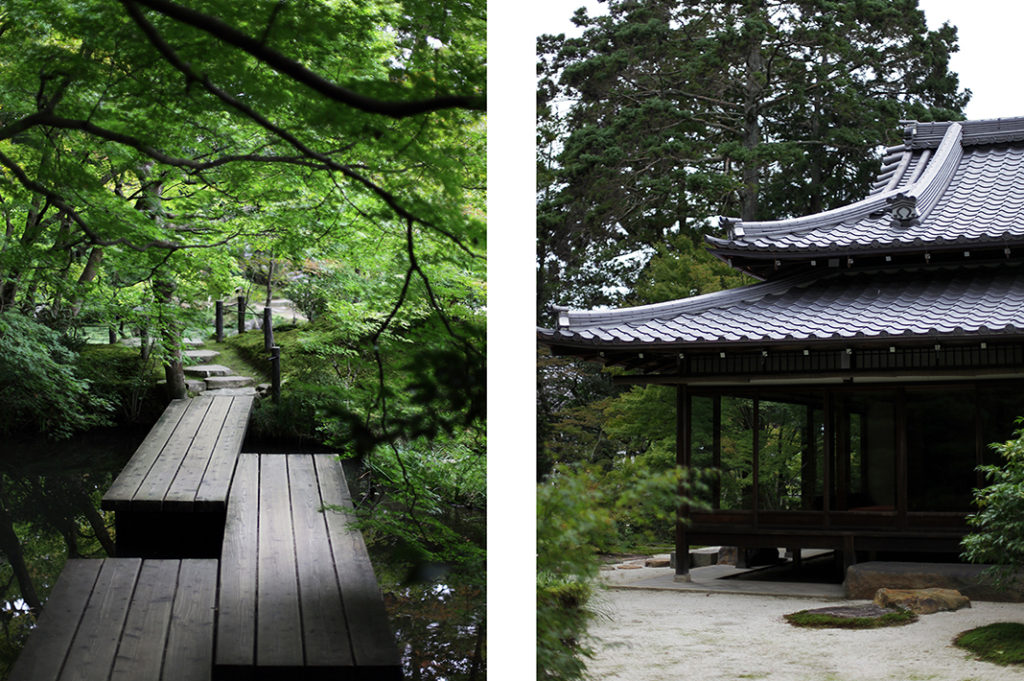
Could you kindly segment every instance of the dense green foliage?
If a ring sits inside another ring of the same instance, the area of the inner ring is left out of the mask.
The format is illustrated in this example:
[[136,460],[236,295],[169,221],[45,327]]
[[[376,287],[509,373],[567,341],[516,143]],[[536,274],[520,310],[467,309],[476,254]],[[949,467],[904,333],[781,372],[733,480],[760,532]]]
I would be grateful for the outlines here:
[[[978,510],[966,519],[972,530],[962,541],[963,558],[973,562],[991,565],[990,574],[1002,583],[1013,582],[1018,576],[1018,571],[1024,567],[1024,427],[1015,432],[1015,437],[1003,443],[995,443],[991,446],[1002,457],[1002,463],[979,466],[989,484],[985,487],[974,491],[974,502]],[[1020,426],[1024,421],[1018,420]]]
[[953,641],[956,645],[969,651],[980,659],[1002,665],[1024,665],[1024,624],[1016,622],[1003,622],[983,626],[959,634]]
[[[109,415],[131,420],[144,412],[154,364],[164,367],[172,396],[184,393],[180,362],[185,337],[209,335],[212,302],[279,292],[294,299],[314,321],[305,331],[279,329],[288,385],[280,404],[264,403],[255,418],[266,433],[317,440],[353,458],[365,492],[359,501],[377,545],[408,547],[406,565],[442,561],[480,577],[469,590],[481,601],[485,386],[485,4],[479,0],[440,3],[417,0],[303,2],[205,0],[185,4],[166,0],[9,0],[0,5],[0,334],[0,401],[32,394],[40,401],[23,400],[4,427],[32,427],[65,436]],[[154,341],[129,354],[82,345],[97,329]],[[267,364],[260,333],[239,336],[236,351],[258,367]],[[478,610],[460,621],[482,635]],[[456,530],[453,516],[462,512],[468,524]]]
[[[67,334],[83,324],[126,325],[160,340],[155,352],[173,365],[186,327],[200,323],[197,304],[247,289],[245,260],[307,264],[336,261],[363,280],[350,300],[351,324],[362,325],[362,344],[372,347],[384,333],[400,334],[408,319],[434,315],[446,325],[465,299],[464,286],[478,288],[483,277],[484,67],[483,3],[372,2],[368,3],[233,3],[214,0],[185,7],[163,0],[58,2],[10,1],[0,10],[0,169],[0,209],[5,225],[0,243],[0,311],[19,310]],[[433,349],[477,356],[480,339],[447,332]],[[428,356],[436,373],[449,356]]]
[[943,120],[959,118],[967,97],[948,68],[949,54],[956,50],[956,30],[948,25],[929,32],[915,0],[855,2],[734,0],[710,3],[693,0],[611,0],[606,15],[592,16],[580,10],[572,21],[584,30],[580,37],[544,36],[539,40],[538,211],[538,303],[542,311],[553,303],[587,307],[605,303],[646,303],[635,287],[645,268],[659,260],[694,260],[707,268],[711,261],[688,246],[716,228],[716,215],[761,220],[821,211],[862,197],[878,167],[877,145],[898,141],[900,119]]

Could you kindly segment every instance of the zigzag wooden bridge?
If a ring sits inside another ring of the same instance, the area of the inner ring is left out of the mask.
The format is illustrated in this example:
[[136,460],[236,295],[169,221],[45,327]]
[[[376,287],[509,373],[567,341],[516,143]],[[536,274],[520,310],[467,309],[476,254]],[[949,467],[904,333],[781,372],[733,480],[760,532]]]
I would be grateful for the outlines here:
[[252,401],[252,397],[208,396],[172,402],[103,498],[103,508],[116,512],[117,558],[69,561],[54,587],[40,620],[8,678],[14,681],[204,681],[226,679],[401,679],[400,659],[361,534],[349,528],[343,514],[320,511],[325,504],[352,508],[341,465],[328,455],[292,454],[240,454]]

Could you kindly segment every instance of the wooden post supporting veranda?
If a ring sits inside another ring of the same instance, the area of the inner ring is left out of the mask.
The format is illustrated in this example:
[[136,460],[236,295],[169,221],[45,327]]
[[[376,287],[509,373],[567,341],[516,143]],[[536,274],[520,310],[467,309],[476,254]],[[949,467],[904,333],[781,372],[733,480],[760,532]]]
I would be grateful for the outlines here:
[[[686,384],[677,386],[676,393],[676,462],[678,466],[688,469],[690,462],[690,400]],[[674,581],[681,582],[690,582],[689,567],[689,549],[685,521],[689,515],[689,506],[681,503],[677,508],[675,540],[675,548],[676,556]],[[688,493],[681,482],[679,486],[679,494]]]
[[224,308],[223,301],[219,300],[215,302],[215,336],[218,343],[223,342],[224,338]]

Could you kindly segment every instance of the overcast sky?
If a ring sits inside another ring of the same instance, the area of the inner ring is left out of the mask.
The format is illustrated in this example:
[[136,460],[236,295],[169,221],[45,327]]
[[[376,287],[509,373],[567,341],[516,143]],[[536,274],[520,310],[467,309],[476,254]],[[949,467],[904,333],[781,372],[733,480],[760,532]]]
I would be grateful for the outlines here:
[[[1024,90],[1014,76],[1014,65],[1020,61],[1024,40],[1021,35],[1019,19],[1024,18],[1024,6],[1012,0],[919,0],[919,6],[925,13],[929,28],[934,29],[947,21],[958,28],[960,51],[951,58],[951,69],[959,74],[961,87],[970,89],[974,95],[966,110],[967,118],[990,118],[1024,116]],[[573,32],[575,28],[570,21],[577,7],[587,6],[591,13],[603,12],[606,6],[593,0],[534,0],[532,13],[535,34]]]

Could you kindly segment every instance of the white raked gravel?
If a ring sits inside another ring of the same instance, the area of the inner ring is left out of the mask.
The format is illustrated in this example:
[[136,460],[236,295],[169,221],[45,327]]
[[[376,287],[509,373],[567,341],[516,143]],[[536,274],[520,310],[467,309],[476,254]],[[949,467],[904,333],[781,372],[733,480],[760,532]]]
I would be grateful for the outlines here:
[[962,631],[993,622],[1008,621],[1024,622],[1024,604],[977,602],[970,609],[926,615],[911,625],[870,630],[804,629],[791,626],[783,618],[784,614],[836,604],[835,600],[817,598],[613,588],[600,592],[594,605],[602,613],[589,630],[599,640],[593,644],[598,654],[587,664],[592,679],[604,681],[673,681],[681,679],[763,679],[771,681],[994,681],[1024,679],[1024,668],[1008,668],[974,660],[964,651],[952,645],[952,639]]

